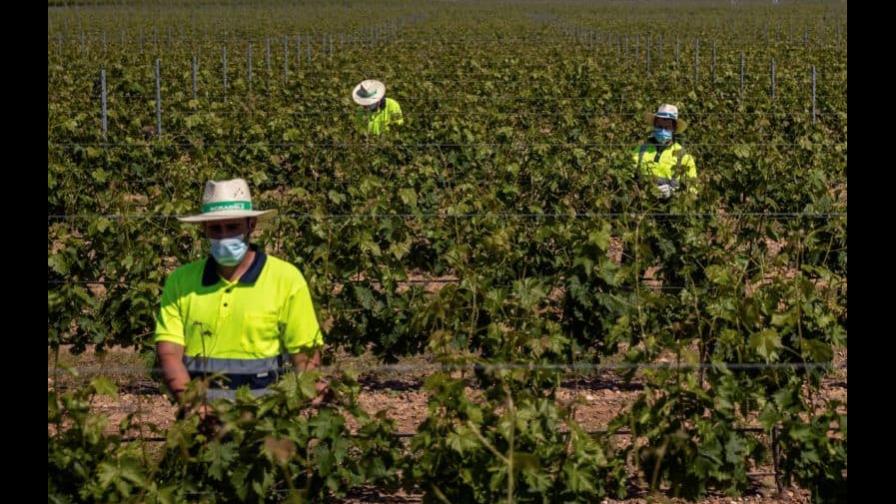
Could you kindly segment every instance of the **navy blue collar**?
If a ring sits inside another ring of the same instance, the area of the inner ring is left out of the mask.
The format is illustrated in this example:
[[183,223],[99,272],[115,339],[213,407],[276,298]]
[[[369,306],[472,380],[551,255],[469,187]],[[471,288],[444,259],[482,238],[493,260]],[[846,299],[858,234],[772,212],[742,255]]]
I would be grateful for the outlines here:
[[[256,244],[250,244],[250,249],[255,252],[255,258],[247,271],[242,275],[238,281],[241,284],[251,284],[256,282],[261,273],[266,262],[267,256]],[[203,287],[209,287],[215,285],[220,279],[217,270],[217,264],[213,257],[209,256],[206,260],[202,278],[202,283]]]

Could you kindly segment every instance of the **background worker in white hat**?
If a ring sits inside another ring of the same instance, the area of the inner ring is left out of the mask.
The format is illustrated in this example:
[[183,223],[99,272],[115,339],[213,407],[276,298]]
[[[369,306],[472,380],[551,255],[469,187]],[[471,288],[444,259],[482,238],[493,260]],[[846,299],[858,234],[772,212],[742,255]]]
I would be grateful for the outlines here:
[[686,129],[687,123],[679,118],[678,107],[668,104],[663,104],[655,112],[645,112],[644,121],[653,128],[646,142],[633,150],[633,158],[641,175],[649,177],[659,190],[663,198],[668,198],[690,179],[687,189],[691,192],[696,192],[695,184],[697,175],[695,160],[678,141],[677,136]]
[[[289,359],[298,371],[310,370],[319,366],[323,340],[307,284],[301,272],[292,264],[268,255],[250,240],[259,220],[273,214],[274,210],[257,210],[253,208],[249,187],[244,179],[206,182],[200,214],[179,218],[182,222],[198,224],[208,241],[209,256],[177,268],[166,280],[155,330],[155,341],[165,383],[179,401],[190,379],[218,373],[224,374],[226,380],[210,384],[208,398],[233,398],[238,387],[247,386],[254,395],[263,395],[267,386],[275,382]],[[317,390],[324,392],[326,385],[319,382]]]
[[392,126],[404,124],[402,112],[399,103],[391,98],[385,98],[385,85],[377,80],[364,80],[355,87],[352,92],[352,98],[361,108],[355,118],[356,125],[359,131],[375,135],[380,135],[388,130]]

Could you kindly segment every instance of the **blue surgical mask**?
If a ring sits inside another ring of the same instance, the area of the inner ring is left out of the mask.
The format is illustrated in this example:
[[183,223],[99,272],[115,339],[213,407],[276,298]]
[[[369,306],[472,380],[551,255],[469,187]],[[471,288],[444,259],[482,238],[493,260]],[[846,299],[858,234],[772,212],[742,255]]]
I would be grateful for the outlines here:
[[667,143],[672,139],[673,135],[672,131],[668,129],[657,127],[655,127],[652,134],[653,138],[657,140],[657,142],[661,143]]
[[245,256],[249,248],[245,240],[245,235],[239,235],[239,236],[221,239],[210,239],[211,247],[211,254],[217,263],[223,266],[230,267],[238,265]]

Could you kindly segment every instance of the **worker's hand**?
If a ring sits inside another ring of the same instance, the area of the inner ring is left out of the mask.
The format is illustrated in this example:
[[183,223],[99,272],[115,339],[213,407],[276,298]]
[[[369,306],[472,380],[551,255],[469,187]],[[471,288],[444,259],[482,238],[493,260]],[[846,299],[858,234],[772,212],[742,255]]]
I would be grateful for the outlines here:
[[210,438],[216,437],[220,431],[222,424],[221,420],[215,414],[211,406],[205,404],[201,404],[193,411],[199,418],[198,432]]
[[181,420],[194,415],[198,416],[200,423],[203,423],[211,420],[215,418],[213,408],[207,404],[203,403],[193,406],[187,405],[183,405],[178,408],[177,415],[177,419]]
[[199,417],[202,422],[209,418],[214,416],[213,410],[208,404],[202,404],[197,408],[196,413]]
[[327,380],[320,379],[315,385],[317,392],[317,396],[311,401],[311,405],[315,407],[319,406],[325,402],[330,401],[333,397],[333,391],[329,388]]
[[663,198],[669,198],[672,194],[674,192],[674,188],[671,185],[667,184],[658,184],[657,187],[662,195]]

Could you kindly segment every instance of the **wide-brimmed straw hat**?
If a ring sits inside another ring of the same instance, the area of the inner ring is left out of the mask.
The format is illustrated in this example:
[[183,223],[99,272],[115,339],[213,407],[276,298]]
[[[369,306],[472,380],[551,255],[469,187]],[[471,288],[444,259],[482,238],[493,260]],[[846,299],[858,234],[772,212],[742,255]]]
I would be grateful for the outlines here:
[[371,79],[369,80],[364,80],[355,87],[352,92],[352,98],[358,105],[367,106],[375,104],[381,100],[382,100],[385,95],[385,86],[381,81]]
[[649,126],[653,126],[655,118],[664,118],[676,121],[676,126],[675,133],[682,133],[687,127],[688,123],[684,120],[679,118],[678,109],[676,106],[669,104],[662,104],[656,112],[644,112],[644,120]]
[[206,182],[202,199],[201,213],[178,218],[181,222],[194,223],[248,217],[254,217],[261,218],[273,215],[277,210],[258,210],[253,208],[251,196],[247,182],[243,179],[238,178],[230,180]]

